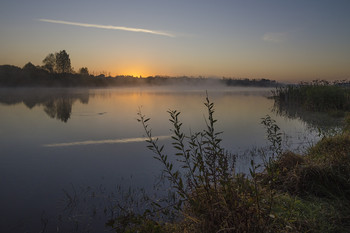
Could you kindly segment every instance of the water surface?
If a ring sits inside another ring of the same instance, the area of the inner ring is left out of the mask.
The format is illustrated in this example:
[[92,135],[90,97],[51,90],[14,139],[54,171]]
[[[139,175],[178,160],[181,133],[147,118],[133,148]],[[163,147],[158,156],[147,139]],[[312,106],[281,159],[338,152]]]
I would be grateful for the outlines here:
[[[47,232],[58,230],[59,220],[63,207],[62,200],[65,196],[64,191],[90,187],[97,189],[101,187],[107,190],[113,190],[116,186],[129,187],[143,187],[147,190],[152,191],[155,178],[161,169],[160,164],[152,158],[152,153],[146,149],[146,144],[143,140],[144,133],[141,125],[136,121],[138,108],[151,119],[150,123],[153,135],[160,136],[160,142],[169,145],[170,125],[167,112],[169,109],[181,111],[180,119],[183,123],[184,133],[195,132],[205,128],[205,118],[207,114],[204,104],[206,93],[204,89],[185,89],[157,88],[141,89],[137,88],[123,89],[32,89],[0,89],[0,183],[2,190],[0,194],[0,203],[1,209],[0,228],[1,232],[40,232],[45,224]],[[218,120],[217,131],[223,131],[223,146],[234,153],[241,154],[253,147],[266,146],[265,131],[260,122],[267,114],[271,115],[288,137],[286,144],[294,149],[312,140],[316,134],[301,120],[278,116],[273,113],[273,100],[269,99],[270,89],[264,88],[228,88],[208,90],[209,97],[215,104],[215,116]],[[236,172],[247,172],[251,158],[240,156],[236,164]],[[97,229],[104,229],[104,219],[100,219]],[[81,227],[76,231],[83,231]]]

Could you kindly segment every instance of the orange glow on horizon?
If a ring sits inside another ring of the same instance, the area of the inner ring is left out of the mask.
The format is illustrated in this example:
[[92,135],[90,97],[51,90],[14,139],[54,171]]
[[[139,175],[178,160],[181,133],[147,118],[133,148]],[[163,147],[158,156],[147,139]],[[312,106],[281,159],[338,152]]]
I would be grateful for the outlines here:
[[124,63],[117,67],[108,67],[111,72],[112,75],[115,76],[123,75],[125,76],[142,77],[142,78],[154,75],[153,72],[150,72],[150,67],[148,67],[144,64],[140,64],[136,63],[130,64]]

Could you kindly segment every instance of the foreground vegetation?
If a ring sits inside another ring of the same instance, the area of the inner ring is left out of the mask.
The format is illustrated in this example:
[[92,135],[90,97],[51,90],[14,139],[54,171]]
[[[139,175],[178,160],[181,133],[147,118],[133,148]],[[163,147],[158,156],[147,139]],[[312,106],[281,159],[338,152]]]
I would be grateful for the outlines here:
[[[166,154],[163,146],[154,138],[148,124],[149,119],[140,112],[138,121],[143,125],[147,136],[148,148],[154,152],[155,158],[163,164],[164,171],[172,186],[177,198],[172,205],[165,206],[155,202],[152,209],[148,209],[141,213],[127,211],[107,223],[118,232],[249,232],[350,232],[350,115],[346,119],[345,126],[343,132],[331,137],[325,137],[312,147],[308,151],[304,156],[288,151],[283,151],[281,132],[274,120],[267,116],[261,120],[267,132],[267,139],[271,144],[269,152],[261,152],[265,158],[263,169],[252,161],[249,175],[234,173],[234,157],[220,146],[220,132],[215,132],[214,105],[207,97],[205,105],[208,111],[207,128],[201,132],[195,133],[188,136],[182,132],[179,111],[169,111],[171,122],[173,126],[173,147],[177,151],[172,158]],[[162,218],[163,214],[176,217],[169,218]]]

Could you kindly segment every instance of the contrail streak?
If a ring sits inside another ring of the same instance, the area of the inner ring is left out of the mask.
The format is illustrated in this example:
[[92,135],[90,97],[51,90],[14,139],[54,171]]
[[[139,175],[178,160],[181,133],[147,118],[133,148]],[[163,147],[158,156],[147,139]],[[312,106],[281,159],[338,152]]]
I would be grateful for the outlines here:
[[176,37],[172,34],[160,31],[156,31],[152,30],[137,28],[126,27],[118,26],[107,25],[89,24],[76,22],[72,22],[59,20],[43,19],[39,19],[39,21],[44,22],[60,24],[78,26],[83,27],[96,28],[114,30],[121,30],[125,31],[138,32],[154,34],[163,36],[172,37]]
[[[87,145],[106,144],[113,144],[126,143],[139,142],[143,142],[149,138],[141,137],[136,137],[138,138],[133,138],[117,139],[97,140],[80,141],[76,142],[60,143],[49,144],[45,144],[42,146],[47,147],[59,147],[78,146]],[[163,136],[153,137],[154,139],[158,138],[160,140],[168,139],[172,136],[170,135],[166,136]]]

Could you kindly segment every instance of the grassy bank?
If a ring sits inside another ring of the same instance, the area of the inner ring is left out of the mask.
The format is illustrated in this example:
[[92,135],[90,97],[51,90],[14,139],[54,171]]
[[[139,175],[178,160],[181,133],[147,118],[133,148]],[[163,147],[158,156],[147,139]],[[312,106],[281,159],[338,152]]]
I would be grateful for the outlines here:
[[[145,130],[148,140],[148,148],[154,152],[154,158],[164,165],[164,173],[170,182],[175,193],[176,199],[173,204],[166,206],[153,202],[153,209],[147,209],[142,214],[128,211],[109,221],[108,225],[118,232],[260,232],[350,232],[350,117],[347,118],[343,132],[335,136],[324,138],[308,150],[305,156],[282,150],[281,145],[282,136],[279,129],[274,120],[269,117],[262,119],[262,124],[267,130],[267,140],[271,143],[270,154],[266,159],[263,169],[259,169],[261,165],[251,164],[250,174],[238,174],[234,172],[234,156],[228,153],[220,144],[220,132],[215,132],[214,104],[207,99],[205,105],[208,111],[207,126],[203,131],[186,136],[182,131],[179,111],[169,111],[170,121],[173,125],[173,146],[177,151],[172,157],[177,159],[176,163],[166,154],[163,146],[153,137],[148,124],[150,119],[139,113],[139,119]],[[163,217],[170,214],[171,218]]]

